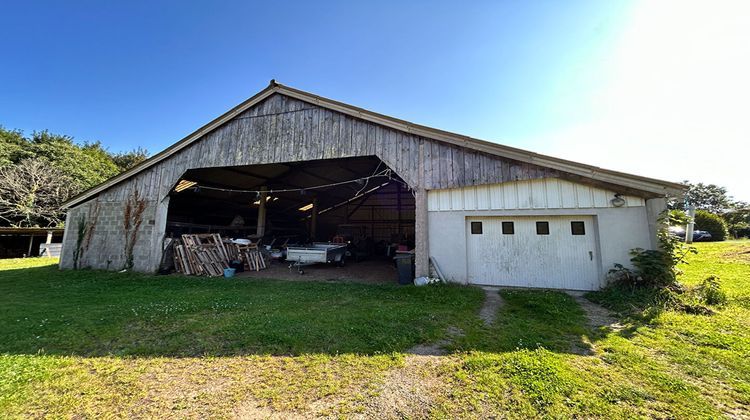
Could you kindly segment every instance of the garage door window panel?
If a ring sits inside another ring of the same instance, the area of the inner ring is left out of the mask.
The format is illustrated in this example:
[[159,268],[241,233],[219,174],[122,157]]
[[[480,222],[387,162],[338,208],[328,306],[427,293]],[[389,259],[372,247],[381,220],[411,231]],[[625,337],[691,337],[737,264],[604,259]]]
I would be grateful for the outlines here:
[[572,221],[571,224],[571,231],[572,235],[584,235],[586,234],[585,229],[585,223],[582,221]]
[[471,233],[474,234],[482,234],[482,222],[471,222]]
[[507,235],[513,235],[514,233],[514,224],[513,222],[509,222],[505,221],[507,222],[502,222],[502,234]]
[[537,221],[536,224],[536,231],[537,235],[549,235],[550,233],[549,222],[545,221]]

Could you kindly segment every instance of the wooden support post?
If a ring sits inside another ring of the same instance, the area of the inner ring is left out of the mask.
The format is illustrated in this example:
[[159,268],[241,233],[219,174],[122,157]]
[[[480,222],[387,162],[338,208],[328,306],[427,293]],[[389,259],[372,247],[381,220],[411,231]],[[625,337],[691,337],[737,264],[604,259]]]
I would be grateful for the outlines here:
[[402,205],[401,201],[402,197],[402,188],[400,183],[396,183],[397,197],[397,203],[398,225],[398,233],[401,241],[404,241],[402,230]]
[[415,190],[415,271],[416,277],[429,276],[429,260],[428,235],[427,191],[424,188]]
[[262,238],[265,234],[266,222],[266,207],[268,194],[266,186],[261,187],[260,200],[258,210],[257,225],[256,234],[258,238]]
[[152,220],[147,217],[149,225],[153,219],[153,227],[150,242],[152,247],[147,264],[142,270],[148,270],[151,272],[158,272],[160,267],[164,251],[168,215],[170,199],[169,190],[166,190],[161,200],[155,203],[155,207]]
[[30,234],[30,240],[29,242],[28,251],[26,255],[27,257],[31,257],[31,251],[32,253],[34,235],[32,234]]
[[318,214],[319,208],[318,197],[314,197],[312,202],[313,206],[311,210],[310,229],[310,236],[312,241],[315,241],[317,238],[317,230]]
[[50,246],[51,242],[52,244],[53,233],[50,229],[47,232],[46,240],[45,244],[47,245],[45,249],[45,255],[43,256],[50,257],[51,257]]

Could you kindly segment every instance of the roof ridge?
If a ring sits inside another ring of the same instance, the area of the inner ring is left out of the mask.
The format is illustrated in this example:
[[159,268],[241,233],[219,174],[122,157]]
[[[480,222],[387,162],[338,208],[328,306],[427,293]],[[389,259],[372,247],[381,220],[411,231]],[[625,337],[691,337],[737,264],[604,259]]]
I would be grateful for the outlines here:
[[66,208],[76,205],[156,164],[181,150],[232,119],[238,114],[250,108],[275,93],[282,94],[332,110],[408,133],[503,157],[594,179],[658,194],[680,194],[685,188],[682,184],[612,170],[546,155],[522,149],[418,124],[334,100],[282,84],[275,79],[270,79],[268,86],[226,112],[165,149],[130,169],[107,180],[67,200],[62,206]]

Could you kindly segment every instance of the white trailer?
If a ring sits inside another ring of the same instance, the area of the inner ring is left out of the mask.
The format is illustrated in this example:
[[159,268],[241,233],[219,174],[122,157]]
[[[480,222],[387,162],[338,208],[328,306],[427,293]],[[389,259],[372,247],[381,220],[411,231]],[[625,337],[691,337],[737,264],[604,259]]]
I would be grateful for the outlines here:
[[336,263],[340,265],[344,264],[345,255],[347,248],[347,244],[343,244],[323,242],[316,242],[309,246],[302,247],[298,246],[289,246],[287,249],[287,261],[290,262],[289,268],[297,267],[298,274],[304,274],[302,267],[309,265],[321,263]]

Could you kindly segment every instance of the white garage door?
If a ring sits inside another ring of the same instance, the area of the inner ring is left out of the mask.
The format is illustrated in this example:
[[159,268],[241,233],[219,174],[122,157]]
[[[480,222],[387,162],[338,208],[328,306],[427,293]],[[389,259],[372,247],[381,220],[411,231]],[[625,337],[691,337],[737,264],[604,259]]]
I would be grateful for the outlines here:
[[598,259],[592,216],[548,216],[544,217],[495,217],[467,218],[468,282],[474,284],[585,290],[599,289],[599,278]]

